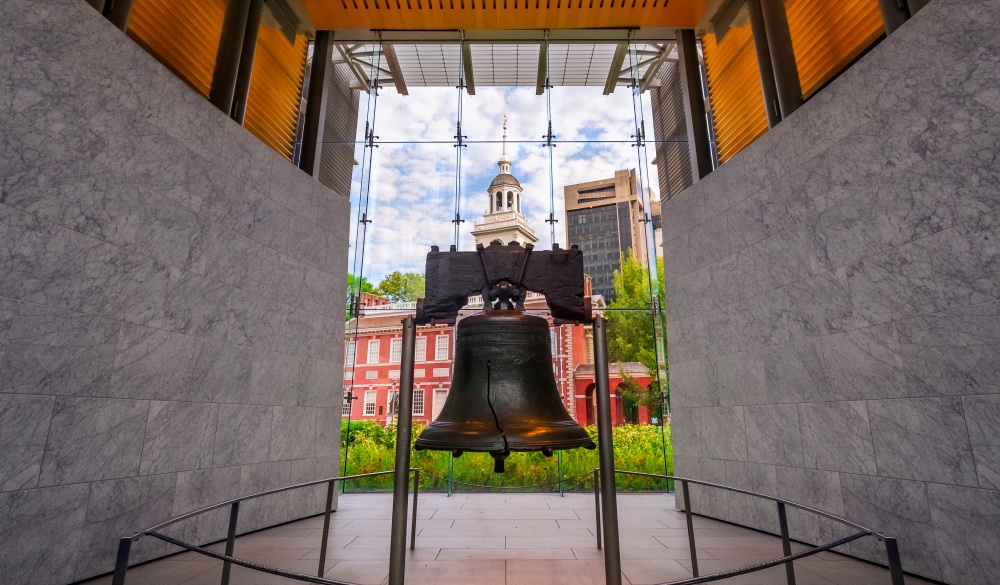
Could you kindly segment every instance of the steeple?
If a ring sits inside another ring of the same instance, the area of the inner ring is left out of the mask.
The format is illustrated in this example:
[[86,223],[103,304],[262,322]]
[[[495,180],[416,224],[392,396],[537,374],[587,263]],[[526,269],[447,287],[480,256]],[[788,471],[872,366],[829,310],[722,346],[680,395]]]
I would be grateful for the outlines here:
[[497,163],[500,169],[500,174],[510,174],[511,163],[511,159],[506,151],[507,127],[507,114],[504,115],[503,130],[502,155]]
[[523,191],[518,179],[510,173],[512,161],[506,150],[507,130],[507,116],[504,114],[503,130],[502,153],[498,162],[499,172],[494,178],[487,191],[488,203],[482,220],[475,222],[472,231],[476,244],[490,245],[496,243],[505,244],[516,241],[522,244],[537,242],[537,237],[522,213],[521,199]]

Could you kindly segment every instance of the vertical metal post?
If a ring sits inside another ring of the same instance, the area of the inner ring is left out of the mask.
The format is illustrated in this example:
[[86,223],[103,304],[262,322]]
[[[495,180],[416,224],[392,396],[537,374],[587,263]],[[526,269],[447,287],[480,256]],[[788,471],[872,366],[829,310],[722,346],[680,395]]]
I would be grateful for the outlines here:
[[447,496],[451,498],[453,491],[454,460],[453,453],[449,452],[449,464],[448,468],[447,489]]
[[232,115],[240,57],[250,6],[251,0],[228,0],[226,7],[209,97],[211,103],[218,108],[228,116]]
[[131,545],[133,540],[131,537],[124,537],[119,539],[119,544],[114,572],[112,580],[112,585],[125,585]]
[[263,7],[263,0],[250,0],[243,39],[240,54],[233,101],[233,109],[231,117],[242,126],[245,118],[259,31]]
[[[225,552],[226,556],[232,557],[234,553],[235,539],[237,530],[240,502],[238,501],[232,504],[231,507]],[[231,563],[228,561],[224,561],[220,585],[229,585],[231,570]]]
[[600,492],[600,483],[599,468],[595,468],[593,471],[594,486],[595,508],[596,527],[597,549],[601,551],[602,547],[601,513]]
[[747,8],[758,65],[762,91],[769,128],[773,128],[781,119],[781,114],[774,74],[761,5],[761,0],[746,0]]
[[768,45],[782,118],[785,119],[804,103],[799,76],[788,23],[784,0],[760,0]]
[[[792,554],[789,535],[786,508],[784,502],[777,502],[779,525],[782,541],[783,556],[789,556]],[[787,585],[795,585],[796,581],[795,576],[793,562],[785,562]]]
[[313,57],[309,77],[309,84],[304,117],[303,140],[299,165],[303,171],[313,176],[319,173],[328,96],[327,86],[332,64],[333,31],[317,31],[314,43]]
[[406,539],[407,505],[411,437],[412,431],[412,408],[415,350],[416,326],[413,315],[407,317],[403,321],[402,349],[398,403],[395,467],[393,493],[389,572],[388,585],[404,585]]
[[881,11],[887,35],[890,35],[903,25],[911,16],[906,2],[900,2],[900,0],[878,0],[879,7]]
[[710,145],[708,124],[705,107],[705,97],[702,92],[701,69],[698,58],[697,41],[694,30],[681,28],[677,33],[678,63],[682,88],[682,99],[687,127],[692,173],[696,181],[702,178],[712,171],[712,158]]
[[904,585],[904,580],[897,540],[893,537],[884,537],[884,542],[886,550],[890,575],[890,579],[891,585]]
[[564,497],[563,472],[561,451],[558,451],[557,454],[558,478],[558,483],[559,493],[561,497]]
[[683,492],[683,497],[689,543],[690,554],[692,565],[692,573],[695,578],[699,576],[695,538],[693,526],[693,521],[690,500],[689,486],[687,480],[681,480],[681,484]]
[[104,9],[107,14],[107,18],[118,28],[122,31],[126,32],[133,5],[133,0],[110,0],[110,5],[105,5]]
[[598,443],[600,468],[601,490],[604,525],[604,540],[606,585],[621,585],[621,561],[617,511],[614,458],[611,413],[607,339],[607,320],[603,317],[597,317],[594,322],[595,368],[598,417]]
[[324,515],[323,534],[322,532],[318,572],[317,577],[323,577],[325,570],[325,564],[328,544],[331,519],[332,504],[335,490],[336,490],[336,480],[328,482],[328,487]]
[[417,530],[417,511],[419,490],[420,472],[419,467],[414,470],[413,504],[411,527],[411,536],[410,549],[415,550],[415,538]]

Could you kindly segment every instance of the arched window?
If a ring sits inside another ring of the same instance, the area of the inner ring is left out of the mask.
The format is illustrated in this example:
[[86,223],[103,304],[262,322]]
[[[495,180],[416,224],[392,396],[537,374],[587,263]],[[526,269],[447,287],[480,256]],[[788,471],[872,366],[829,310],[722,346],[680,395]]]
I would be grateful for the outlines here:
[[509,210],[514,208],[514,195],[512,191],[508,191],[507,196],[507,209]]
[[495,211],[500,211],[503,207],[503,196],[502,194],[499,190],[496,194],[496,198]]
[[503,245],[503,241],[499,239],[495,239],[489,244],[492,245],[496,244],[499,245]]

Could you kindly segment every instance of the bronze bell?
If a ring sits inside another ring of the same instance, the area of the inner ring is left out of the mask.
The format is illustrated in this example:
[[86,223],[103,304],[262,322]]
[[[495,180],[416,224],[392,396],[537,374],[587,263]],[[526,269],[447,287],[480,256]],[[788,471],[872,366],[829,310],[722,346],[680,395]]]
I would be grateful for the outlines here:
[[568,413],[560,397],[553,373],[549,326],[544,318],[528,315],[516,310],[487,310],[461,320],[457,324],[455,367],[450,392],[437,419],[422,431],[414,448],[453,451],[457,457],[463,452],[490,452],[495,461],[494,472],[503,473],[504,461],[511,451],[540,451],[550,457],[552,451],[584,447],[592,450],[596,446],[587,433]]

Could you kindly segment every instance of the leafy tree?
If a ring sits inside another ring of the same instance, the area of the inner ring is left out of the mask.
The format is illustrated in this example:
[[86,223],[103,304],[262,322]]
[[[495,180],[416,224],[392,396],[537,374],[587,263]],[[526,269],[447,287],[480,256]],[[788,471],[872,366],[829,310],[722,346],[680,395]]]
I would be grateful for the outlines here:
[[345,320],[350,320],[352,317],[352,311],[355,304],[355,300],[362,292],[372,293],[376,293],[375,286],[363,277],[359,278],[348,272],[347,277],[347,299]]
[[412,301],[424,295],[425,287],[425,276],[423,273],[394,271],[383,278],[380,282],[377,289],[378,293],[388,298],[393,302]]

